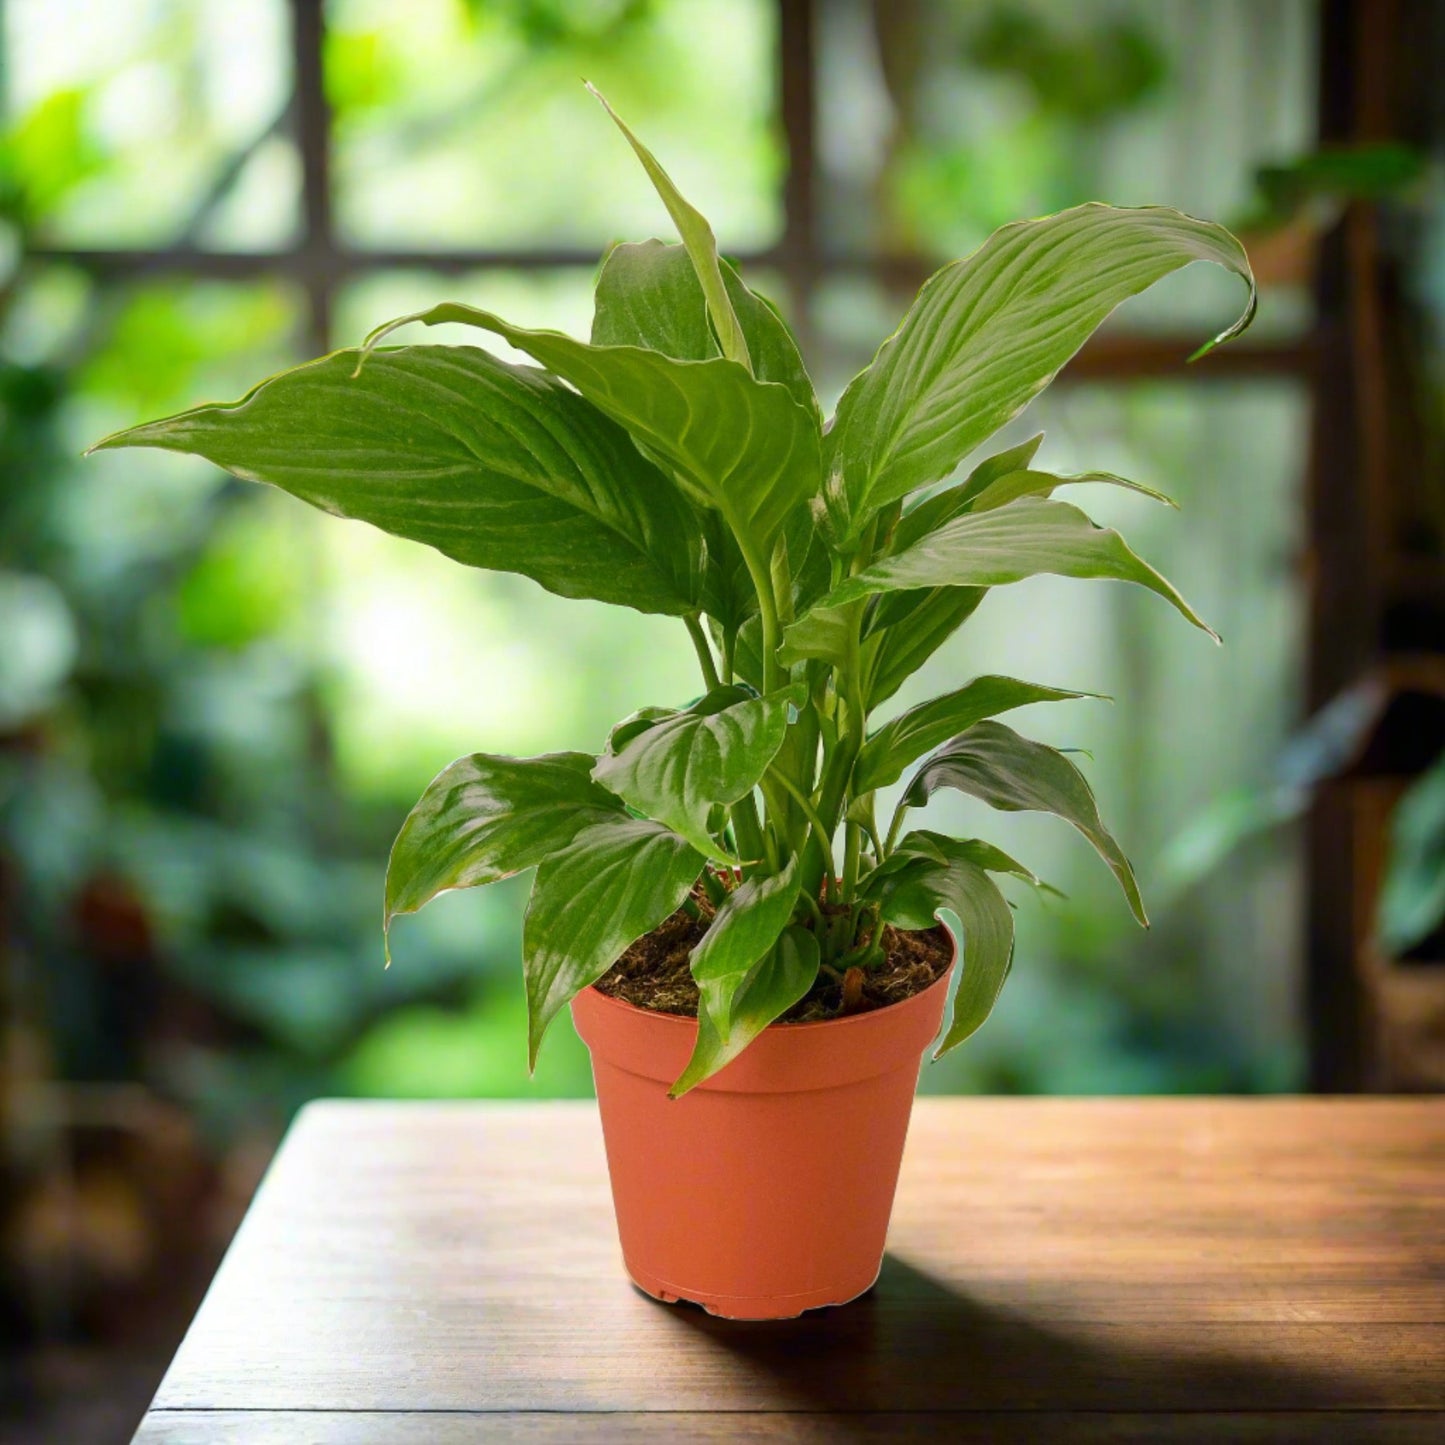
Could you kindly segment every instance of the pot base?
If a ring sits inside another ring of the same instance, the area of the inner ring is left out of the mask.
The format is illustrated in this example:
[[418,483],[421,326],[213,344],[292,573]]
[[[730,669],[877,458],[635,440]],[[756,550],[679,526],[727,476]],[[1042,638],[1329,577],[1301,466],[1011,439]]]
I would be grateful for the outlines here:
[[810,1310],[845,1305],[861,1297],[873,1288],[881,1271],[877,1269],[859,1288],[823,1289],[803,1293],[767,1296],[702,1295],[671,1284],[638,1268],[624,1258],[624,1265],[631,1281],[642,1293],[665,1304],[692,1304],[717,1317],[736,1320],[781,1320],[795,1318]]

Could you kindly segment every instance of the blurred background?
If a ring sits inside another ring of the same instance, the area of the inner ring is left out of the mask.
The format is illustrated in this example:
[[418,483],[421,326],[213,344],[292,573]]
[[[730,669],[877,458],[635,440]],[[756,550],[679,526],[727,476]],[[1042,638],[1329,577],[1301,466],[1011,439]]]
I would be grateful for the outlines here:
[[384,857],[400,820],[431,776],[463,751],[599,750],[611,722],[638,706],[694,696],[693,653],[676,622],[554,598],[522,578],[480,573],[177,455],[80,452],[107,431],[246,388],[414,307],[454,298],[585,336],[597,254],[612,240],[671,234],[660,203],[578,78],[598,84],[713,222],[723,247],[791,319],[827,406],[896,323],[922,278],[1005,222],[1090,200],[1174,205],[1239,230],[1264,287],[1253,332],[1192,368],[1184,358],[1238,310],[1237,282],[1195,267],[1125,308],[1006,437],[1045,431],[1044,466],[1110,469],[1172,493],[1180,514],[1118,492],[1080,498],[1171,577],[1226,639],[1217,650],[1141,591],[1040,580],[1000,591],[895,701],[900,708],[990,669],[1115,696],[1024,718],[1026,731],[1087,753],[1106,817],[1136,861],[1156,925],[1141,935],[1087,847],[1051,819],[940,810],[940,821],[984,828],[1070,896],[1020,908],[1018,965],[989,1028],[923,1078],[928,1091],[1223,1092],[1445,1087],[1445,613],[1442,340],[1445,268],[1438,148],[1445,133],[1445,7],[1437,0],[302,0],[2,0],[0,22],[0,1000],[0,1438],[122,1439],[139,1414],[288,1116],[314,1095],[587,1096],[586,1053],[560,1021],[527,1079],[518,944],[527,879],[445,898],[395,929],[396,965],[384,972],[379,928]]

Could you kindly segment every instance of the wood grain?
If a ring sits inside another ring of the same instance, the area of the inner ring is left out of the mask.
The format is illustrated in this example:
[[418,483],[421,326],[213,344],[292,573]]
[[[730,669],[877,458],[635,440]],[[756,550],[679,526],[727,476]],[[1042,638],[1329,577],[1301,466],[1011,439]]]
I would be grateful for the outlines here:
[[1445,1435],[1445,1414],[1430,1412],[1298,1412],[1271,1414],[1020,1414],[935,1412],[901,1413],[637,1413],[587,1414],[539,1412],[353,1412],[153,1411],[136,1439],[137,1445],[469,1445],[500,1440],[525,1445],[597,1445],[601,1442],[709,1442],[738,1440],[824,1445],[893,1441],[956,1445],[995,1445],[1001,1441],[1067,1440],[1073,1445],[1235,1445],[1286,1440],[1317,1445],[1437,1445]]
[[[946,1414],[950,1439],[988,1438],[991,1419],[1070,1420],[1068,1439],[1431,1439],[1445,1406],[1445,1100],[920,1100],[914,1118],[884,1271],[876,1290],[855,1305],[781,1324],[739,1324],[646,1300],[621,1275],[594,1105],[318,1104],[298,1119],[162,1386],[139,1439],[253,1441],[689,1438],[833,1439],[920,1438]],[[287,1412],[306,1412],[305,1432],[286,1434]]]

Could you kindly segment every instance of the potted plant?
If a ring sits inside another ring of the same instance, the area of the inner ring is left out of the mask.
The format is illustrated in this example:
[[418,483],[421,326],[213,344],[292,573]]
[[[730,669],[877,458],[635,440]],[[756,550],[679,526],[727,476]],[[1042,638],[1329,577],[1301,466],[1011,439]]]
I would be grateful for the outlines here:
[[[1137,920],[1146,921],[1134,875],[1073,761],[996,720],[1014,707],[1085,694],[986,675],[871,727],[870,718],[997,587],[1041,573],[1138,582],[1208,631],[1177,591],[1121,540],[1054,493],[1082,479],[1149,490],[1111,475],[1057,476],[1032,465],[1041,437],[990,456],[957,481],[955,469],[1038,393],[1118,303],[1193,260],[1217,261],[1247,281],[1250,303],[1222,341],[1249,324],[1255,291],[1245,253],[1228,231],[1169,210],[1087,206],[1003,228],[970,257],[938,271],[826,423],[787,324],[719,255],[709,223],[682,198],[652,154],[618,121],[682,238],[613,247],[599,270],[591,340],[520,327],[475,307],[449,303],[381,327],[364,344],[269,378],[235,404],[207,405],[106,438],[99,447],[149,446],[195,454],[327,510],[429,545],[466,565],[519,572],[554,592],[677,617],[696,651],[704,691],[681,705],[648,705],[616,725],[600,755],[464,756],[436,777],[401,828],[387,869],[385,924],[443,892],[537,868],[522,936],[532,1060],[552,1019],[568,1004],[592,1055],[626,1268],[645,1291],[733,1316],[779,1317],[858,1296],[876,1278],[921,1055],[938,1031],[958,951],[961,973],[940,1054],[961,1044],[987,1018],[1012,963],[1013,921],[998,875],[1043,887],[1028,869],[989,843],[905,826],[935,791],[954,787],[1005,810],[1049,810],[1079,829],[1114,873]],[[472,346],[379,345],[406,322],[466,322],[530,354],[537,367],[512,365]],[[878,816],[876,797],[914,769],[891,821]]]

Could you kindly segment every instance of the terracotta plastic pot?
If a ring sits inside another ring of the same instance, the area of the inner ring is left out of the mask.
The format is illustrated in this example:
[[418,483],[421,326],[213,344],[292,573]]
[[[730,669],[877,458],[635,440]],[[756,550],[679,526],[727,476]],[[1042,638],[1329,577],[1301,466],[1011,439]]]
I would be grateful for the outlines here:
[[572,1003],[575,1026],[591,1053],[622,1251],[628,1274],[641,1290],[663,1301],[693,1301],[714,1314],[735,1318],[788,1318],[813,1308],[844,1303],[867,1291],[877,1278],[922,1054],[939,1031],[952,968],[932,986],[902,1003],[837,1020],[771,1026],[725,1069],[677,1101],[666,1095],[694,1047],[696,1020],[641,1009],[588,987]]

